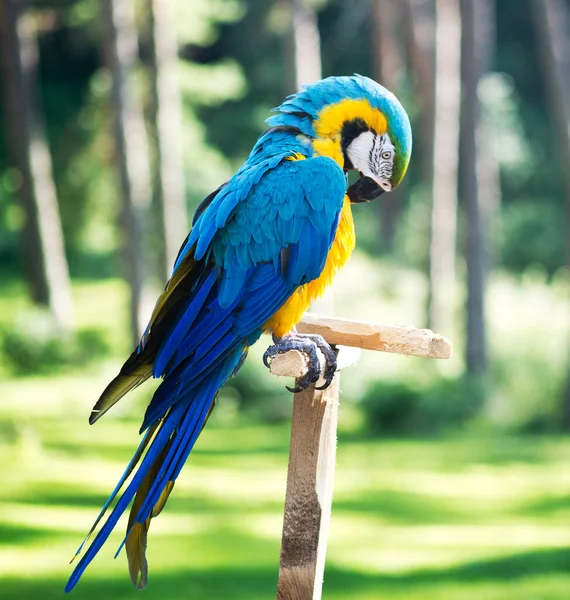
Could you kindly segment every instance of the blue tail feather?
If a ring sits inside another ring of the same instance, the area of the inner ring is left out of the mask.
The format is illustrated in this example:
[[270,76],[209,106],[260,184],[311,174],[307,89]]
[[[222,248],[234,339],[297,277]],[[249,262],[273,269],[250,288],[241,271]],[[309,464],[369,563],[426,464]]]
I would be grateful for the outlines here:
[[[121,516],[133,499],[139,487],[161,453],[166,447],[169,441],[173,440],[163,460],[161,467],[135,520],[141,522],[146,519],[169,481],[174,481],[192,448],[207,418],[212,403],[218,391],[239,360],[241,353],[237,354],[233,358],[218,365],[217,374],[213,374],[209,380],[195,386],[187,387],[165,417],[130,483],[124,491],[108,518],[75,568],[65,589],[69,591],[75,586],[84,571],[105,542]],[[134,466],[130,464],[120,482],[122,484]]]
[[175,480],[194,445],[209,412],[211,404],[219,386],[218,380],[207,382],[203,389],[199,393],[199,397],[208,400],[204,402],[194,402],[189,406],[180,427],[180,432],[171,447],[147,495],[145,500],[135,518],[135,522],[143,523],[148,518],[161,495],[167,483]]
[[93,559],[108,537],[122,514],[126,509],[133,498],[138,488],[157,457],[164,448],[175,428],[184,408],[182,404],[174,405],[172,410],[164,421],[132,480],[122,495],[105,523],[77,565],[70,577],[65,589],[66,593],[75,586],[85,569]]
[[80,554],[85,544],[88,540],[116,496],[132,472],[137,463],[140,458],[142,452],[156,428],[150,428],[145,433],[136,451],[120,479],[105,503],[96,519],[91,529],[82,542],[77,551],[74,558]]

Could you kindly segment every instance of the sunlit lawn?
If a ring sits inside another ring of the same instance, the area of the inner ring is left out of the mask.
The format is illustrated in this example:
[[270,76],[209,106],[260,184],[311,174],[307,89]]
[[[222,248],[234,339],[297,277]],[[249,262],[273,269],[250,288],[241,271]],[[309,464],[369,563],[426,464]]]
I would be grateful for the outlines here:
[[[354,440],[340,439],[337,479],[324,594],[327,599],[430,598],[566,600],[570,584],[570,440],[539,438],[448,438],[442,441]],[[216,426],[205,431],[182,474],[167,510],[153,523],[149,547],[150,581],[144,597],[166,599],[217,599],[254,600],[274,597],[287,455],[287,426]],[[91,428],[77,416],[63,417],[44,411],[42,416],[24,415],[23,406],[12,410],[3,403],[0,416],[2,434],[0,508],[0,596],[3,600],[60,597],[70,568],[68,562],[130,456],[136,440],[137,422],[110,418]],[[137,594],[129,582],[124,555],[112,558],[122,536],[118,530],[73,593],[77,598],[128,598]]]
[[[333,513],[324,591],[324,599],[481,600],[567,600],[570,592],[570,439],[456,434],[440,440],[362,439],[346,424],[353,419],[347,399],[359,391],[366,377],[397,372],[410,376],[420,363],[388,356],[364,358],[364,370],[343,374],[344,404]],[[124,312],[116,308],[127,296],[116,282],[87,282],[75,286],[80,328],[101,330],[112,351],[107,358],[49,376],[5,377],[0,381],[0,600],[62,598],[70,560],[136,447],[143,396],[123,403],[93,428],[86,423],[90,408],[107,380],[114,374],[129,346]],[[150,579],[144,598],[167,600],[260,600],[275,597],[289,432],[286,425],[264,426],[249,423],[243,415],[236,420],[221,400],[213,423],[205,430],[180,477],[166,510],[152,524],[149,547]],[[124,521],[73,591],[75,598],[110,600],[134,598],[137,593],[129,582],[124,554],[112,560],[124,532]],[[347,311],[363,318],[412,322],[419,317],[418,303],[400,304],[397,296],[382,305],[382,319],[373,316],[374,305],[362,292]],[[25,307],[18,285],[0,290],[0,326]],[[500,338],[523,347],[525,342],[512,337],[512,330]],[[564,302],[552,294],[548,297],[560,308]],[[533,372],[523,373],[523,380],[533,382]],[[496,323],[501,303],[493,303]],[[517,291],[510,288],[499,299]]]

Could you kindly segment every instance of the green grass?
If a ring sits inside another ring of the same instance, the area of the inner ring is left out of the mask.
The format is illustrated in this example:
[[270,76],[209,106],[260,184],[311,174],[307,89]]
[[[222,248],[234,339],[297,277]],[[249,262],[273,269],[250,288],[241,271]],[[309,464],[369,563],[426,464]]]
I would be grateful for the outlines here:
[[[553,600],[567,598],[570,580],[570,440],[532,437],[460,437],[441,440],[358,440],[348,436],[339,442],[335,497],[323,598],[365,600],[382,598],[423,599],[432,598]],[[205,431],[180,477],[167,510],[152,523],[149,547],[150,578],[146,598],[254,600],[274,597],[289,435],[286,426],[213,426]],[[70,568],[67,564],[129,458],[137,439],[135,420],[109,418],[92,428],[77,416],[61,418],[58,408],[21,421],[4,404],[0,412],[2,486],[0,490],[0,585],[2,599],[60,598]],[[124,556],[111,558],[121,539],[124,522],[83,577],[73,596],[88,599],[134,598],[137,593],[129,583]]]
[[[343,402],[336,482],[324,592],[324,600],[458,600],[563,600],[570,589],[570,438],[456,434],[440,440],[365,440],[354,432],[361,419],[350,400],[360,395],[371,378],[427,380],[439,369],[448,374],[461,370],[456,361],[446,364],[368,353],[358,366],[343,376]],[[74,283],[79,330],[97,330],[112,351],[104,358],[48,375],[0,378],[0,599],[64,598],[63,588],[71,570],[68,563],[137,446],[141,412],[153,389],[136,392],[93,428],[86,423],[90,408],[129,350],[125,290],[117,281],[86,281]],[[166,510],[152,524],[149,547],[150,579],[144,598],[167,600],[259,600],[275,597],[289,433],[286,425],[254,426],[232,410],[232,396],[223,398],[180,477]],[[536,281],[515,283],[499,279],[491,286],[491,345],[509,368],[498,383],[508,396],[494,395],[488,410],[494,417],[525,399],[544,404],[544,384],[564,369],[560,351],[568,333],[560,324],[552,348],[531,343],[541,323],[561,323],[567,307],[567,280],[550,288]],[[372,272],[362,256],[336,295],[338,313],[376,321],[421,322],[421,283],[393,272]],[[74,598],[110,600],[140,597],[129,582],[124,554],[112,560],[124,532],[124,520],[73,592]],[[21,284],[9,281],[0,292],[0,329],[28,308]],[[262,387],[279,386],[260,368],[254,377],[265,378]],[[535,365],[544,363],[551,369],[539,374]],[[259,349],[253,350],[250,362],[259,362]],[[371,284],[378,294],[366,295]],[[281,413],[290,411],[285,399]]]

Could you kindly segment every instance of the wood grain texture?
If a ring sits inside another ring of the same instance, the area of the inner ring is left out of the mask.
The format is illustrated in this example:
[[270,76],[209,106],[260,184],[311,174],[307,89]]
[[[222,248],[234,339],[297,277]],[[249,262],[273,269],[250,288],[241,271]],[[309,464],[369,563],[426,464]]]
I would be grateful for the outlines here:
[[296,350],[291,350],[285,353],[277,355],[270,360],[270,371],[272,375],[279,376],[285,376],[299,378],[305,375],[308,371],[309,359],[303,352]]
[[338,402],[339,374],[337,373],[330,387],[323,391],[315,390],[313,386],[295,395],[294,399],[291,438],[279,576],[277,591],[277,600],[320,600],[330,517],[336,453],[336,431],[338,416]]
[[427,329],[419,329],[409,326],[373,324],[355,320],[349,320],[306,313],[296,328],[299,333],[319,334],[330,344],[358,347],[369,350],[373,350],[419,357],[446,359],[450,358],[452,353],[452,345],[448,339]]

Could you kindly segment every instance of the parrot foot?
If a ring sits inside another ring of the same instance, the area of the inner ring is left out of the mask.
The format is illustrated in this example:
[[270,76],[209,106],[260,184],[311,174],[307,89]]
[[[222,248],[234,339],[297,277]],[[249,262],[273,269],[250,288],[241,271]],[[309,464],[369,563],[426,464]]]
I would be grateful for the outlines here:
[[[295,333],[279,338],[273,337],[274,345],[270,346],[264,354],[263,359],[265,366],[269,368],[271,359],[276,356],[296,349],[309,357],[309,365],[307,373],[297,380],[296,388],[285,387],[294,394],[304,390],[312,384],[316,383],[322,375],[325,381],[323,385],[314,389],[323,390],[330,386],[337,368],[337,351],[335,347],[328,344],[321,335],[313,334],[301,334]],[[321,351],[325,359],[325,365],[324,370],[321,366],[317,350]]]

